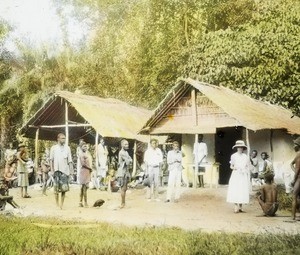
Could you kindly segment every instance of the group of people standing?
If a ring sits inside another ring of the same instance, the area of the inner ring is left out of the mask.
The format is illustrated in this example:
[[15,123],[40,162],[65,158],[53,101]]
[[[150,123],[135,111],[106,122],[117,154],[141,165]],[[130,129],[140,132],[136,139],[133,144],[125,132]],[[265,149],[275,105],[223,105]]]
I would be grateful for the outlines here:
[[[227,202],[234,204],[234,213],[243,212],[243,204],[249,203],[251,184],[250,179],[251,173],[253,178],[259,178],[264,180],[262,183],[260,190],[257,194],[258,201],[263,211],[266,216],[274,216],[279,207],[277,186],[274,182],[274,175],[272,163],[268,160],[269,156],[266,152],[261,153],[261,155],[263,162],[261,171],[258,170],[258,166],[257,151],[253,150],[249,161],[248,156],[244,153],[247,148],[243,140],[238,140],[232,148],[237,150],[235,153],[231,155],[230,164],[232,171],[229,181],[227,196]],[[294,149],[296,153],[295,159],[291,162],[291,166],[294,171],[294,179],[291,184],[293,188],[292,218],[295,220],[296,217],[297,201],[300,195],[300,136],[294,142]]]
[[[247,150],[247,146],[245,144],[243,140],[238,140],[232,148],[233,149],[237,149],[235,153],[231,155],[230,163],[230,167],[232,171],[229,181],[228,189],[227,194],[227,202],[234,204],[234,213],[243,212],[243,204],[248,204],[250,199],[251,181],[250,183],[251,176],[257,178],[259,177],[258,164],[257,151],[253,149],[250,160],[244,151]],[[264,213],[268,216],[274,216],[278,208],[277,193],[277,186],[273,183],[274,179],[274,175],[273,170],[269,164],[266,161],[268,157],[266,152],[263,152],[261,155],[264,161],[263,166],[262,176],[259,176],[264,179],[264,185],[261,186],[261,189],[258,195],[258,201],[261,206]]]
[[[234,204],[234,213],[244,212],[243,205],[249,203],[251,187],[251,177],[265,179],[257,197],[259,203],[265,215],[274,216],[278,208],[277,193],[277,187],[274,181],[274,174],[272,165],[266,152],[261,152],[261,157],[263,161],[262,168],[264,170],[259,171],[258,165],[257,151],[253,150],[249,159],[245,151],[248,149],[244,141],[238,140],[232,148],[237,151],[230,157],[230,167],[232,171],[229,182],[226,202]],[[61,132],[57,137],[57,143],[51,147],[49,155],[49,161],[43,158],[41,165],[49,168],[53,175],[54,190],[56,205],[61,208],[63,207],[66,192],[69,191],[69,186],[70,174],[73,173],[73,164],[70,147],[65,144],[66,136]],[[163,154],[161,150],[158,146],[158,140],[151,138],[149,146],[144,155],[145,171],[144,182],[147,187],[147,199],[160,201],[158,194],[160,172],[163,162]],[[168,151],[166,160],[168,165],[168,187],[165,202],[168,203],[172,201],[178,202],[180,195],[180,188],[182,181],[182,162],[183,154],[178,141],[172,141],[172,149]],[[13,178],[12,173],[14,166],[17,170],[18,185],[21,189],[21,196],[24,198],[30,198],[28,191],[28,171],[25,164],[29,161],[25,145],[21,143],[18,147],[17,151],[10,148],[6,153],[6,164],[4,178]],[[87,207],[87,192],[93,171],[91,154],[88,149],[88,145],[81,139],[77,152],[78,162],[77,160],[78,179],[77,181],[80,186],[79,203],[79,207]],[[120,148],[118,156],[118,163],[116,175],[117,183],[121,190],[121,203],[120,208],[125,207],[126,201],[126,192],[131,178],[130,171],[133,161],[129,153],[129,142],[124,138],[120,143]],[[294,179],[291,184],[294,188],[292,210],[293,220],[296,216],[297,201],[300,195],[300,137],[294,141],[294,148],[296,152],[296,158],[292,161],[291,166],[294,171]],[[107,174],[108,154],[108,150],[102,137],[97,147],[97,175],[100,185]],[[207,147],[203,140],[203,136],[199,134],[199,141],[194,146],[194,160],[198,162],[198,168],[207,160]],[[199,185],[203,185],[203,179],[199,178]],[[15,202],[11,202],[15,206],[17,206]]]

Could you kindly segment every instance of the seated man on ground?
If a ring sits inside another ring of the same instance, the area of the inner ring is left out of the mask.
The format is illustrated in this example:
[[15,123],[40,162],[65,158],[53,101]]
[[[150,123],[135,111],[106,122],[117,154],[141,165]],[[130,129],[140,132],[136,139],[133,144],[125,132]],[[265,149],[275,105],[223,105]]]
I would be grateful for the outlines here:
[[278,192],[277,190],[277,186],[274,182],[273,184],[274,178],[274,174],[272,173],[266,173],[265,176],[265,183],[261,188],[260,193],[257,198],[260,205],[263,211],[266,216],[275,216],[275,214],[278,209],[279,204],[277,200],[277,196]]
[[6,210],[5,209],[6,203],[8,203],[14,207],[15,208],[19,208],[19,207],[13,199],[13,196],[9,196],[9,190],[4,178],[2,177],[0,177],[0,211]]

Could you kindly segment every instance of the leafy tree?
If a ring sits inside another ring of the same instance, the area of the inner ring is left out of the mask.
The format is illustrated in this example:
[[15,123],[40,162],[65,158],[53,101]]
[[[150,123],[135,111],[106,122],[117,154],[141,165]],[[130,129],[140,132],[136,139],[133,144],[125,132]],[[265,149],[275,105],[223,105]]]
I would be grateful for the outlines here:
[[191,50],[190,58],[186,67],[185,74],[194,78],[215,84],[224,85],[250,95],[256,98],[280,104],[293,110],[295,114],[300,115],[300,104],[298,99],[300,94],[300,47],[298,38],[300,31],[300,3],[292,1],[279,1],[272,1],[272,5],[261,6],[261,11],[250,23],[239,27],[233,30],[232,29],[222,30],[206,34],[201,42]]

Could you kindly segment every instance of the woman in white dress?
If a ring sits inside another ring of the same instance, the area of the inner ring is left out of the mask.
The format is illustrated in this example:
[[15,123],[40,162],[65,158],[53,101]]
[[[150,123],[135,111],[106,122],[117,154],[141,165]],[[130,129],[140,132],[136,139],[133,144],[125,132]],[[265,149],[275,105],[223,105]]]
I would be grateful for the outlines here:
[[242,205],[249,203],[250,181],[250,161],[248,157],[244,152],[247,148],[243,140],[238,140],[232,148],[237,150],[237,152],[231,155],[230,166],[232,170],[231,176],[229,180],[229,183],[227,195],[227,202],[235,204],[234,213],[243,212]]

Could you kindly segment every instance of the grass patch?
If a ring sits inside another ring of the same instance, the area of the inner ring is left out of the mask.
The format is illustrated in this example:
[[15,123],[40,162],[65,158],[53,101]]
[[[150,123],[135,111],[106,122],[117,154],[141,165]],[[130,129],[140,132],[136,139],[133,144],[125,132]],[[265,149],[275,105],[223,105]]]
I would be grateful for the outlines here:
[[112,255],[133,254],[170,254],[174,255],[189,254],[229,254],[227,255],[241,254],[245,255],[250,254],[300,254],[300,234],[294,235],[280,234],[282,235],[264,234],[257,235],[251,234],[204,233],[200,231],[186,231],[176,228],[165,228],[149,227],[145,228],[118,226],[106,223],[83,223],[40,218],[17,218],[0,216],[0,229],[1,233],[0,254],[12,255],[17,254],[81,254],[108,254]]
[[283,185],[277,185],[278,191],[278,192],[279,210],[282,210],[291,211],[292,205],[292,194],[286,194],[285,190],[285,186]]

